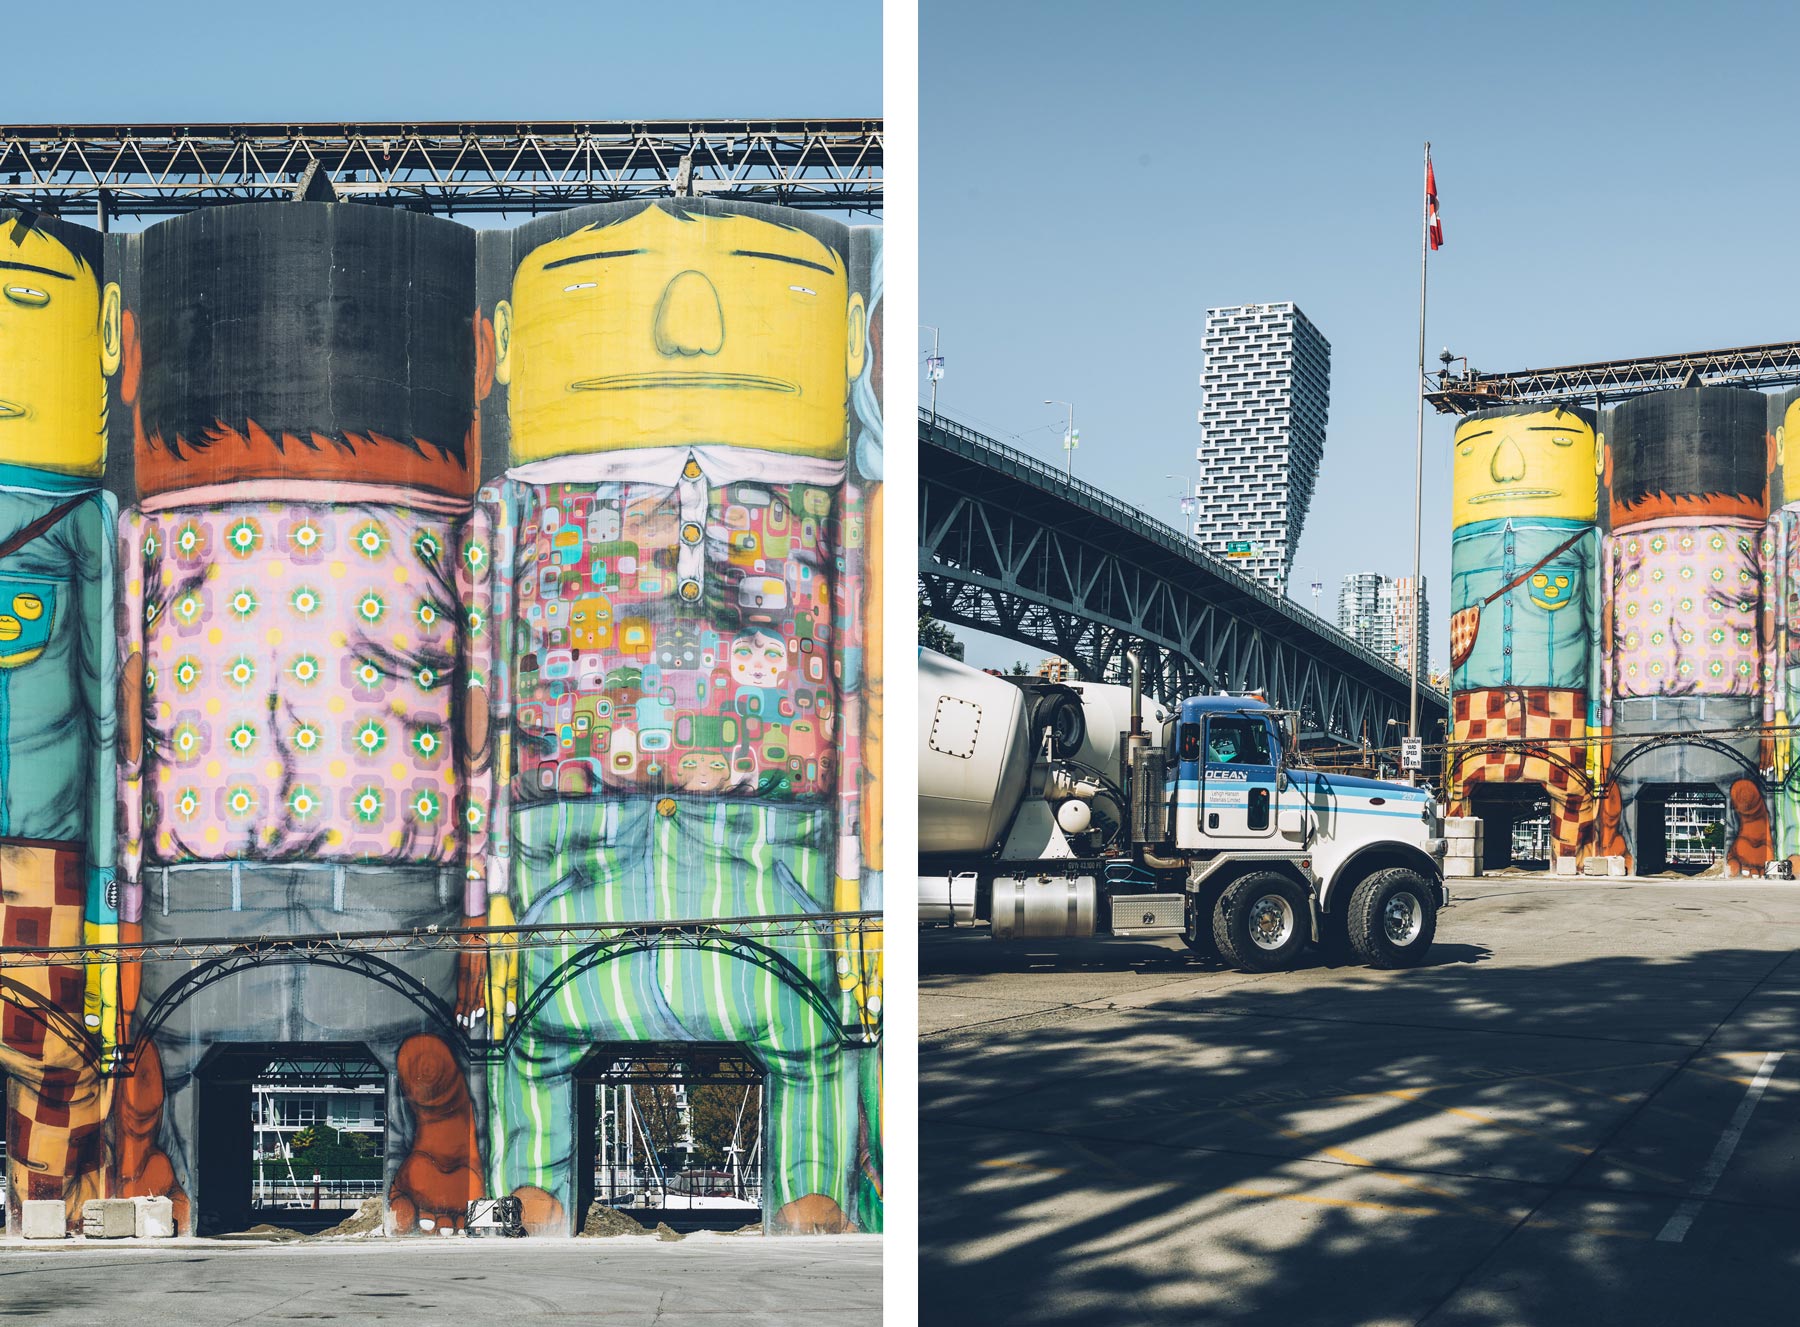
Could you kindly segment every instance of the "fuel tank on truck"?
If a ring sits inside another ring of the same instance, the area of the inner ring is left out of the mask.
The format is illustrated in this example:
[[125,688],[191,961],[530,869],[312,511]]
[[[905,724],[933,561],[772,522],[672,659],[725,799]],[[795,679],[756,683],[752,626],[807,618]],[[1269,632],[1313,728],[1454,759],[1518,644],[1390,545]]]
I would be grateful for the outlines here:
[[921,854],[968,853],[984,854],[994,849],[1026,793],[1032,761],[1025,695],[1017,685],[923,648],[919,654],[918,844]]

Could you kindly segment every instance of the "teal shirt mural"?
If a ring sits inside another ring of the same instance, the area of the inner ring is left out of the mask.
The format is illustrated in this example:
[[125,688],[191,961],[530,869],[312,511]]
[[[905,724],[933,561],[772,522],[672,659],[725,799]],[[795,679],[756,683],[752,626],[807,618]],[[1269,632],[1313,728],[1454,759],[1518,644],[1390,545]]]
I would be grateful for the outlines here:
[[[1587,688],[1592,662],[1593,593],[1597,540],[1591,524],[1542,516],[1472,523],[1456,529],[1452,542],[1452,612],[1480,607],[1480,620],[1471,654],[1453,673],[1454,691],[1507,687]],[[1502,590],[1523,575],[1524,581],[1502,594]]]
[[113,889],[116,805],[112,796],[93,796],[95,788],[111,788],[115,760],[117,651],[114,618],[114,499],[90,483],[14,466],[0,466],[0,541],[73,501],[78,505],[0,561],[0,837],[77,844],[85,849],[87,872],[87,922],[116,924],[117,912]]

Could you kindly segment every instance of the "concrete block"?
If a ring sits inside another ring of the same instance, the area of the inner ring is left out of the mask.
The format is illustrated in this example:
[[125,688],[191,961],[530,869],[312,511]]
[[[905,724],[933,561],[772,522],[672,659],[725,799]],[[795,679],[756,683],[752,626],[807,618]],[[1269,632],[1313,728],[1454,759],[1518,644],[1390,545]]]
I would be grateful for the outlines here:
[[82,1209],[82,1228],[84,1236],[91,1239],[131,1238],[136,1232],[136,1204],[130,1199],[94,1199],[84,1203]]
[[1447,877],[1474,877],[1480,875],[1480,859],[1474,856],[1446,855],[1443,870]]
[[1581,874],[1588,876],[1621,876],[1626,875],[1624,857],[1612,856],[1590,856],[1581,863]]
[[67,1222],[64,1202],[60,1200],[27,1200],[21,1203],[20,1233],[24,1239],[31,1240],[62,1239],[67,1237]]
[[1479,840],[1482,836],[1485,824],[1479,817],[1447,817],[1444,822],[1446,839],[1452,843],[1466,840]]
[[134,1233],[137,1238],[166,1238],[175,1236],[175,1227],[171,1200],[167,1197],[139,1197],[131,1200],[135,1209]]
[[1554,871],[1557,876],[1567,876],[1572,877],[1578,875],[1579,859],[1572,857],[1557,857],[1554,864]]
[[1625,878],[1628,874],[1627,861],[1623,856],[1615,856],[1607,859],[1608,863],[1607,873],[1609,877]]

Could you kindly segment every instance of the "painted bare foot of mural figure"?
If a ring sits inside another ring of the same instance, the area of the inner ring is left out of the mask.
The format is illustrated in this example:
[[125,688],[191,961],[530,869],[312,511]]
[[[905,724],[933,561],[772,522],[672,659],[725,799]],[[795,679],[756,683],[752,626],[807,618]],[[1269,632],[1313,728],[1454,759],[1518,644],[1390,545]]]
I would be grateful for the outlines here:
[[835,1200],[826,1195],[808,1194],[785,1204],[776,1214],[774,1221],[775,1228],[782,1233],[797,1234],[816,1234],[845,1233],[852,1230],[853,1226]]
[[562,1236],[568,1233],[564,1209],[560,1201],[543,1189],[533,1186],[522,1186],[513,1190],[513,1196],[518,1198],[521,1203],[523,1225],[528,1235]]
[[121,1197],[168,1197],[172,1199],[173,1216],[178,1231],[188,1231],[188,1198],[175,1179],[169,1158],[156,1142],[164,1101],[164,1087],[160,1057],[154,1044],[146,1044],[141,1050],[133,1075],[123,1085],[119,1113],[118,1159]]
[[396,1058],[396,1072],[401,1092],[411,1109],[414,1122],[413,1147],[397,1174],[388,1199],[398,1233],[463,1228],[468,1202],[480,1194],[474,1105],[463,1075],[450,1048],[435,1036],[417,1035],[402,1044]]

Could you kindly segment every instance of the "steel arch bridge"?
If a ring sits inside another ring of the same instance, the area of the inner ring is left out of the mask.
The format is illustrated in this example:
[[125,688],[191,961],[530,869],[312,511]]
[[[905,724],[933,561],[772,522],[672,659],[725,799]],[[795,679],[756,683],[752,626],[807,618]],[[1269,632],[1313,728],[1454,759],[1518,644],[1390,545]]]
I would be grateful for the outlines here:
[[[1321,620],[1199,550],[1187,538],[1091,484],[1067,478],[1056,469],[937,414],[920,411],[919,579],[934,619],[986,631],[1065,657],[1089,680],[1123,680],[1133,646],[1143,658],[1146,690],[1168,703],[1211,691],[1256,692],[1277,707],[1299,710],[1306,733],[1348,741],[1386,742],[1391,719],[1404,728],[1409,712],[1409,677]],[[1420,733],[1433,738],[1449,711],[1446,696],[1420,685]]]

